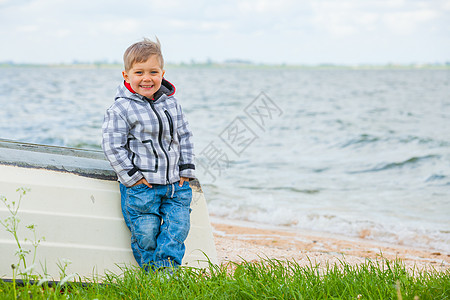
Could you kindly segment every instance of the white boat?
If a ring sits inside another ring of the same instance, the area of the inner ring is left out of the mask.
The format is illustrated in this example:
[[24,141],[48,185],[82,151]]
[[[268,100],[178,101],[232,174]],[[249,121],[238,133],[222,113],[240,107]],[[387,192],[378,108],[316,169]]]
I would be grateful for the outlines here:
[[[41,145],[0,140],[0,195],[5,197],[10,202],[19,200],[18,188],[30,189],[22,199],[19,210],[20,226],[18,236],[23,248],[34,251],[31,243],[34,239],[31,232],[25,225],[36,225],[37,238],[45,237],[37,247],[34,272],[42,275],[46,273],[54,280],[60,280],[61,271],[58,266],[68,261],[72,262],[67,267],[66,274],[76,273],[82,278],[89,279],[110,272],[120,274],[119,266],[136,265],[130,246],[130,233],[124,222],[121,211],[119,187],[116,176],[100,151]],[[191,229],[186,242],[186,253],[182,263],[186,266],[203,267],[208,266],[208,260],[212,263],[217,263],[217,255],[205,199],[199,182],[195,180],[190,182],[193,192],[191,220]],[[18,262],[16,251],[18,247],[13,236],[0,225],[0,278],[6,279],[12,277],[11,265]],[[0,219],[5,220],[10,214],[4,204],[0,202]],[[27,255],[28,265],[32,259],[33,252]]]

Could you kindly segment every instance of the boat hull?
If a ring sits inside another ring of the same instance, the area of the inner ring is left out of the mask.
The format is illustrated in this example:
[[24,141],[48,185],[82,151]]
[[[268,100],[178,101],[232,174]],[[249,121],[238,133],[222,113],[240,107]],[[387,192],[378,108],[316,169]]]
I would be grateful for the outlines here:
[[[36,250],[34,273],[47,274],[56,280],[61,276],[60,266],[70,261],[65,274],[76,273],[83,278],[90,278],[110,272],[120,273],[120,267],[126,265],[136,265],[130,246],[130,233],[124,222],[121,211],[119,185],[109,167],[98,153],[92,157],[58,154],[58,147],[52,147],[53,154],[40,147],[41,152],[32,149],[4,148],[0,147],[0,195],[5,196],[9,202],[19,200],[18,188],[26,188],[30,190],[22,198],[18,215],[20,220],[18,235],[23,248],[33,251],[31,242],[34,238],[32,232],[24,226],[36,225],[36,238],[42,240]],[[190,232],[186,242],[186,254],[183,260],[183,266],[206,267],[209,261],[217,264],[217,256],[205,200],[199,181],[191,181],[193,195]],[[9,278],[12,274],[11,265],[19,262],[16,253],[18,246],[11,234],[0,228],[0,277]],[[4,220],[9,214],[5,206],[0,202],[0,219]],[[28,265],[33,260],[33,252],[27,255]],[[61,148],[63,153],[68,148]]]

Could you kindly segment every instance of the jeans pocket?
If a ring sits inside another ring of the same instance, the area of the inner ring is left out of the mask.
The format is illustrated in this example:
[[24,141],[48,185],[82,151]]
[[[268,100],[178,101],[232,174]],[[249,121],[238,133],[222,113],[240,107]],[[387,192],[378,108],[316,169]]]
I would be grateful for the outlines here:
[[127,198],[126,205],[137,211],[142,213],[146,213],[150,211],[152,207],[155,202],[155,192],[153,188],[149,188],[146,184],[140,184],[135,186],[127,188]]
[[175,191],[176,197],[174,197],[174,201],[180,204],[184,207],[188,207],[189,213],[191,212],[191,208],[190,207],[192,199],[192,190],[190,186],[189,187],[189,182],[185,181],[181,187],[180,188],[179,183],[175,183],[176,189]]

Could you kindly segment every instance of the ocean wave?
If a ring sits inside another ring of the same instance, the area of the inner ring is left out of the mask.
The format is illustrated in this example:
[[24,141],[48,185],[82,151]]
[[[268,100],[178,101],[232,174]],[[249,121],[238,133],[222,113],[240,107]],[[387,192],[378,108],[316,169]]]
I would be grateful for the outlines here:
[[439,155],[432,154],[430,155],[416,157],[412,157],[406,160],[398,162],[384,163],[379,164],[372,168],[371,168],[364,170],[352,171],[346,172],[349,174],[355,174],[364,173],[377,172],[384,171],[397,168],[401,168],[407,166],[414,166],[424,161],[429,160],[438,159],[442,157]]
[[345,142],[339,146],[342,148],[346,148],[352,146],[359,146],[376,142],[380,141],[380,138],[369,134],[362,134],[357,137],[353,138],[346,142]]
[[310,194],[315,194],[320,193],[321,189],[300,189],[293,187],[276,187],[256,186],[239,186],[239,188],[242,188],[250,190],[266,190],[271,191],[269,190],[276,191],[283,191],[299,193]]
[[432,174],[432,175],[428,177],[425,181],[426,182],[430,182],[439,181],[443,180],[447,178],[447,176],[439,174]]
[[341,142],[336,145],[339,148],[359,148],[379,143],[386,143],[394,145],[404,145],[411,144],[428,145],[431,147],[449,147],[450,143],[449,141],[427,137],[423,137],[410,135],[406,136],[396,136],[391,133],[386,132],[383,136],[377,136],[372,134],[366,133],[361,134],[357,136],[349,138],[347,141]]
[[209,209],[212,214],[217,216],[263,224],[268,224],[278,226],[284,226],[301,230],[311,230],[317,232],[322,232],[369,240],[413,247],[426,248],[450,253],[450,232],[443,229],[433,228],[432,227],[426,228],[412,224],[406,225],[404,223],[393,220],[386,219],[380,220],[370,220],[365,218],[345,217],[330,213],[319,213],[315,212],[303,213],[291,209],[286,207],[273,207],[270,209],[255,209],[255,207],[235,206],[217,206],[210,203]]
[[300,189],[292,187],[274,187],[270,189],[273,190],[281,190],[291,192],[309,194],[316,194],[320,193],[321,190],[319,189]]

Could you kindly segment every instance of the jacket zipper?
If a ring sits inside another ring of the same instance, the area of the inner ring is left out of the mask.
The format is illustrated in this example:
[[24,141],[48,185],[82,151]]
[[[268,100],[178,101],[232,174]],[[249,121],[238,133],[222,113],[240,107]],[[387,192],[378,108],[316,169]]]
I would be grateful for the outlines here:
[[174,130],[173,125],[173,121],[168,111],[166,110],[164,110],[164,112],[168,120],[169,124],[170,133],[171,139],[168,149],[169,152],[171,148],[171,146],[172,144],[174,139],[174,135],[173,130]]
[[158,140],[162,150],[165,155],[167,161],[166,174],[166,180],[168,184],[169,182],[169,163],[170,165],[169,157],[167,153],[162,144],[162,137],[163,129],[163,125],[161,117],[154,106],[153,100],[146,98],[157,117],[159,125]]

